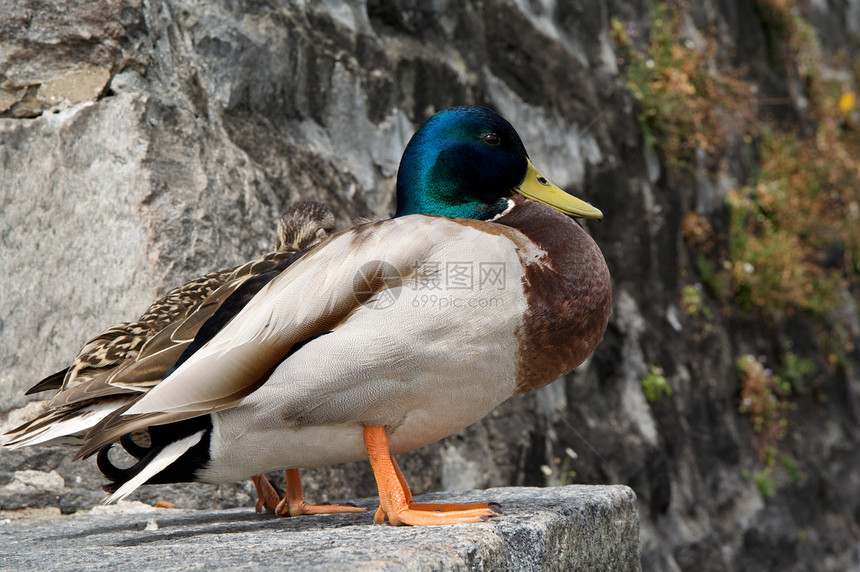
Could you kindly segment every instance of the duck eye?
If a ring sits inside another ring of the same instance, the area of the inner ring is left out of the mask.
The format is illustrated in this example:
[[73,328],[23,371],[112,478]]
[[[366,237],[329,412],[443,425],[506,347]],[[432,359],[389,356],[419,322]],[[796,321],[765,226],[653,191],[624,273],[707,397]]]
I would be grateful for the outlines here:
[[500,145],[501,141],[500,137],[496,134],[491,132],[484,135],[481,138],[484,143],[491,146],[496,146]]

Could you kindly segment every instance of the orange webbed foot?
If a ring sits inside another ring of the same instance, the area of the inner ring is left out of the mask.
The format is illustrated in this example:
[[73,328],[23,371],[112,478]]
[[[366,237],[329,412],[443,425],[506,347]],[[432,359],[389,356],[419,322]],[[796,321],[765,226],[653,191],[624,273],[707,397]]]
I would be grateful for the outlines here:
[[410,503],[410,509],[418,510],[442,512],[461,511],[468,511],[475,510],[484,512],[488,510],[493,511],[496,515],[500,514],[500,506],[495,503]]
[[[422,522],[402,522],[402,524],[447,524],[465,522],[483,522],[501,514],[496,503],[475,503],[465,504],[451,503],[441,504],[419,503],[411,503],[406,506],[410,511],[419,512],[423,511],[434,516],[417,515]],[[383,524],[388,515],[380,506],[374,515],[374,519],[377,524]],[[451,522],[442,522],[446,519],[440,517],[449,513],[458,519]],[[459,520],[463,518],[468,520]]]
[[274,509],[274,514],[281,516],[292,516],[326,514],[358,513],[365,512],[365,508],[344,503],[332,504],[309,504],[304,501],[302,484],[298,469],[285,470],[286,482],[286,493],[283,499],[279,501]]
[[412,494],[398,465],[390,454],[388,438],[383,427],[377,426],[366,426],[364,433],[365,443],[379,490],[380,506],[373,519],[378,523],[383,523],[386,517],[392,525],[434,525],[483,522],[494,516],[498,516],[497,506],[486,503],[465,504],[413,503]]
[[299,503],[290,503],[285,497],[278,505],[275,512],[278,516],[293,516],[310,515],[329,514],[358,513],[367,511],[364,507],[360,507],[346,503],[336,503],[308,504],[303,501]]

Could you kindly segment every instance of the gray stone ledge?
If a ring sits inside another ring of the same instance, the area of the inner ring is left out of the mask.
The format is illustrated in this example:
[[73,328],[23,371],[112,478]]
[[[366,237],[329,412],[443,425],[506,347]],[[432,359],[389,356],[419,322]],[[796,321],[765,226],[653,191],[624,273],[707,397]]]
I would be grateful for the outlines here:
[[0,520],[0,553],[4,554],[2,568],[12,570],[84,569],[168,570],[203,569],[412,570],[640,570],[638,514],[634,492],[625,486],[575,486],[548,488],[503,488],[455,493],[437,493],[420,496],[419,502],[499,502],[504,515],[484,523],[431,527],[397,527],[373,525],[374,498],[355,501],[370,510],[360,515],[334,515],[281,518],[255,514],[252,509],[206,510],[156,509],[134,502],[146,511],[129,513],[119,510],[52,517],[50,523],[34,518]]

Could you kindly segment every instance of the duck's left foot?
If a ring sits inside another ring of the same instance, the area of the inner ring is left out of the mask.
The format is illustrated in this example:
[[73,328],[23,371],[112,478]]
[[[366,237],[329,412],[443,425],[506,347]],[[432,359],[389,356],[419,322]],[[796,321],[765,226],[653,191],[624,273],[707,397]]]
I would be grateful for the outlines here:
[[304,501],[303,494],[303,489],[298,469],[285,470],[286,482],[286,493],[284,498],[278,502],[273,512],[279,516],[292,516],[326,514],[357,513],[364,512],[365,508],[346,503],[332,504],[309,504]]
[[266,477],[263,474],[252,477],[252,481],[255,486],[258,498],[255,507],[256,513],[262,513],[264,509],[269,514],[275,514],[280,501],[280,498],[277,492]]
[[374,426],[365,426],[365,443],[378,486],[380,498],[380,506],[374,517],[375,521],[381,524],[387,518],[392,525],[435,525],[482,522],[499,515],[498,505],[487,503],[461,504],[413,503],[411,492],[398,465],[389,451],[389,443],[384,427]]
[[310,515],[329,514],[356,513],[365,512],[366,508],[346,503],[342,503],[330,504],[326,503],[318,504],[308,504],[303,501],[296,503],[291,503],[286,497],[280,501],[274,513],[280,516],[293,516]]

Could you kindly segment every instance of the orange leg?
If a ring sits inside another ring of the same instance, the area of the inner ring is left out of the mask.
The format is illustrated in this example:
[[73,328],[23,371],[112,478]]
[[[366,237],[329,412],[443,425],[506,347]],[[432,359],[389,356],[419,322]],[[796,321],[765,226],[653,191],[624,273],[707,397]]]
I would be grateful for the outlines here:
[[269,514],[275,514],[275,510],[279,503],[280,497],[267,478],[262,474],[251,477],[255,486],[258,498],[255,508],[257,513],[261,513],[264,509]]
[[435,525],[461,523],[481,522],[498,515],[497,511],[485,503],[473,504],[418,504],[413,502],[411,493],[399,467],[390,453],[389,441],[383,426],[365,426],[364,438],[370,462],[377,481],[380,499],[380,507],[375,516],[376,522],[383,522],[386,515],[392,525]]
[[354,513],[365,512],[365,508],[347,504],[323,504],[313,505],[307,504],[304,500],[300,474],[298,469],[285,470],[286,482],[286,492],[285,496],[274,509],[274,513],[280,516],[294,516],[316,514]]

